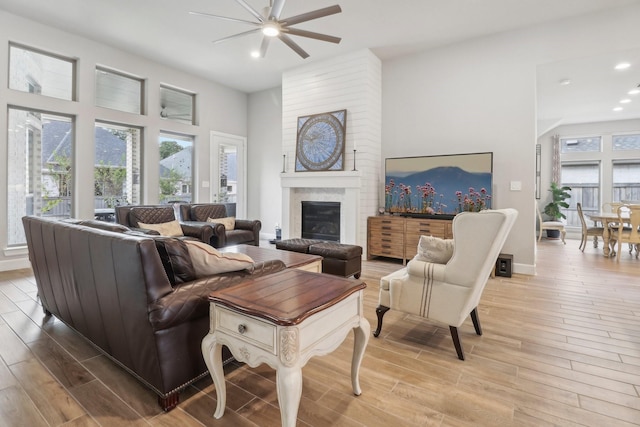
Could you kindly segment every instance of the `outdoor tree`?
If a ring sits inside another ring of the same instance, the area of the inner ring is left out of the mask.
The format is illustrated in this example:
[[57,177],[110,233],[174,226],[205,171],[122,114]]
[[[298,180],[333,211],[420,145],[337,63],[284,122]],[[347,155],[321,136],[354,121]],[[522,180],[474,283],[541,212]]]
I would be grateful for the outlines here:
[[160,178],[160,190],[161,196],[169,196],[175,194],[177,184],[184,179],[175,169],[170,169],[166,175]]
[[164,159],[176,153],[180,152],[183,148],[178,142],[171,140],[165,140],[160,143],[159,151],[161,159]]

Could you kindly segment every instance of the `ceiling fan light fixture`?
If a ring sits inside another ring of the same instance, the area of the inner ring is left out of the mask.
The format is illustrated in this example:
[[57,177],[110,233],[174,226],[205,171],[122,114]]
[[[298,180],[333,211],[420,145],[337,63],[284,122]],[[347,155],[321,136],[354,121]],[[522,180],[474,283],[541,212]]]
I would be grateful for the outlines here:
[[264,35],[270,37],[274,37],[279,35],[281,30],[280,26],[277,22],[273,21],[269,21],[264,24],[262,28],[262,31]]

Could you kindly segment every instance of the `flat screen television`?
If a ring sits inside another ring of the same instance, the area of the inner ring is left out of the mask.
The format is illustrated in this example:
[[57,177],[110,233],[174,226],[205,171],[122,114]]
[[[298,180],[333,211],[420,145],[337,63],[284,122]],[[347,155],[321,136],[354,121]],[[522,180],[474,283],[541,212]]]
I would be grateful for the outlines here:
[[491,208],[492,194],[493,152],[429,156],[390,158],[385,159],[385,212],[399,215],[436,218],[452,218],[458,213],[465,211],[478,211]]

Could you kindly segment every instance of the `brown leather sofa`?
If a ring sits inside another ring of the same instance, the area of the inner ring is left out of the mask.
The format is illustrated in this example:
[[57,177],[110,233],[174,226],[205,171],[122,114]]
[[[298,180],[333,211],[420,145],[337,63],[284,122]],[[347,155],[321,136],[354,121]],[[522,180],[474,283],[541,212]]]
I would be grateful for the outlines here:
[[148,235],[129,231],[127,227],[93,220],[87,221],[68,220],[62,221],[27,216],[22,219],[26,234],[29,256],[35,276],[40,301],[46,314],[52,314],[83,336],[114,361],[159,395],[158,400],[164,410],[170,410],[178,404],[180,390],[208,374],[201,350],[201,342],[209,329],[209,303],[207,297],[212,291],[236,284],[246,279],[279,271],[286,268],[281,261],[268,261],[256,263],[252,271],[244,270],[196,279],[186,245],[180,239]]
[[[140,228],[139,223],[150,224],[158,224],[165,223],[177,220],[176,215],[176,211],[172,205],[126,205],[124,206],[117,206],[115,209],[116,222],[133,230],[152,235],[159,235],[158,231]],[[214,233],[214,226],[210,224],[200,224],[196,225],[180,224],[184,236],[195,238],[209,244]]]
[[210,244],[214,247],[219,248],[232,245],[245,244],[259,246],[259,236],[261,228],[261,222],[258,220],[249,220],[235,219],[235,227],[231,230],[226,230],[223,224],[212,222],[207,222],[208,219],[224,218],[229,216],[225,205],[216,203],[209,203],[205,204],[181,204],[179,208],[181,223],[187,225],[196,226],[206,224],[213,224],[214,230]]

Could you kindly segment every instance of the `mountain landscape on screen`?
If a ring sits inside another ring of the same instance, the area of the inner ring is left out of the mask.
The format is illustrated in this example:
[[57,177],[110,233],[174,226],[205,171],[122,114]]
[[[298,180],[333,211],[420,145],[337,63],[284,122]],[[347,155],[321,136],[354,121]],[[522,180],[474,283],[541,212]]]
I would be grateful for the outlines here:
[[469,172],[457,166],[440,166],[433,168],[408,174],[396,173],[387,169],[385,179],[385,210],[392,213],[437,214],[456,214],[463,211],[477,211],[491,207],[491,196],[492,176],[491,172]]

